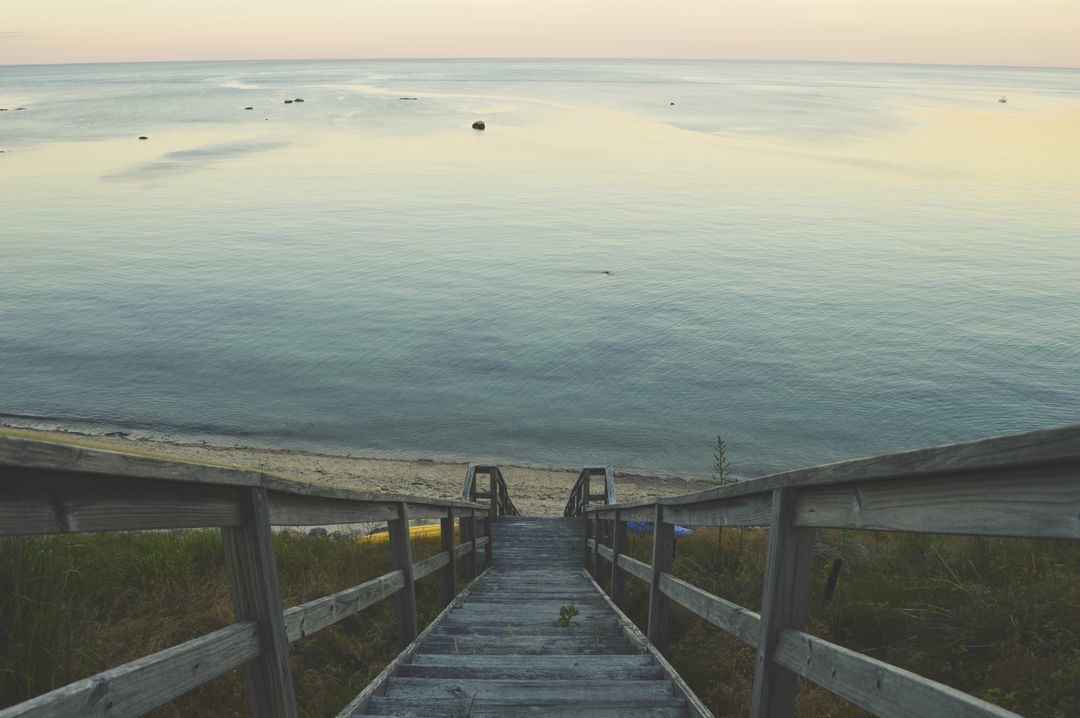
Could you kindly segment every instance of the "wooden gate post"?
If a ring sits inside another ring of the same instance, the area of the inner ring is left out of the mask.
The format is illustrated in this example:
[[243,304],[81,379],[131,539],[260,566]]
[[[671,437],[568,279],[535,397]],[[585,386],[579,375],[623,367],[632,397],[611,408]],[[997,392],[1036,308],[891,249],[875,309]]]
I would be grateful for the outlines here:
[[760,631],[758,642],[751,712],[751,718],[789,718],[793,715],[797,675],[776,663],[774,655],[780,633],[785,628],[803,630],[808,608],[808,592],[815,535],[814,529],[796,527],[792,524],[797,490],[790,488],[778,488],[772,492],[772,509],[763,592]]
[[616,508],[612,537],[612,547],[613,553],[611,569],[611,598],[618,607],[624,608],[625,575],[619,564],[619,556],[626,552],[627,542],[627,524],[622,517],[622,510]]
[[415,589],[412,561],[407,504],[399,501],[398,506],[399,518],[388,522],[390,541],[392,568],[403,572],[404,587],[396,593],[399,642],[402,647],[408,646],[417,636],[417,623]]
[[662,573],[670,573],[674,555],[674,525],[664,522],[663,505],[656,504],[653,540],[652,577],[650,592],[648,626],[648,639],[661,651],[666,649],[668,629],[668,598],[660,589],[660,578]]
[[267,492],[260,487],[241,490],[241,522],[239,526],[222,527],[225,563],[232,600],[237,621],[256,621],[261,654],[245,665],[253,715],[262,718],[295,718],[298,713],[289,660],[289,649],[283,617],[283,609],[273,548]]
[[448,562],[443,571],[443,593],[444,605],[449,605],[456,595],[457,573],[454,538],[454,507],[448,507],[446,517],[440,518],[441,549],[448,554]]

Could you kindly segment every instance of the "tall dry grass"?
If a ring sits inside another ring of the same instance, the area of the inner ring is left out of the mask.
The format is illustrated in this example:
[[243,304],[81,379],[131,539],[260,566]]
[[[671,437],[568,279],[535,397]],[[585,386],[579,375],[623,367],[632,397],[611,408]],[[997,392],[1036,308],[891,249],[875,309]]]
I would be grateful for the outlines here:
[[[87,676],[226,626],[233,621],[220,531],[93,534],[0,539],[0,707],[10,705]],[[306,716],[336,715],[398,652],[393,600],[386,600],[345,621],[292,644],[291,655],[301,713]],[[387,544],[356,543],[283,532],[273,538],[285,606],[291,606],[366,581],[390,570]],[[245,678],[237,669],[156,710],[154,716],[249,716]],[[417,583],[419,618],[423,627],[441,610],[441,586],[437,574]],[[413,539],[414,558],[418,560],[439,551],[438,540]]]
[[[1075,542],[824,530],[819,534],[811,583],[808,632],[920,674],[1030,717],[1063,718],[1080,715],[1080,547]],[[685,610],[676,607],[672,614],[669,659],[718,716],[747,715],[754,668],[754,651]],[[693,537],[678,541],[674,573],[690,583],[758,612],[760,605],[768,531],[754,529],[698,529]],[[866,715],[818,686],[801,683],[796,713],[802,716],[844,717]],[[643,629],[646,623],[648,594],[643,582],[627,577],[628,613]],[[836,557],[844,563],[831,603],[824,600],[826,579]],[[638,559],[651,562],[651,539],[633,536],[628,551]]]

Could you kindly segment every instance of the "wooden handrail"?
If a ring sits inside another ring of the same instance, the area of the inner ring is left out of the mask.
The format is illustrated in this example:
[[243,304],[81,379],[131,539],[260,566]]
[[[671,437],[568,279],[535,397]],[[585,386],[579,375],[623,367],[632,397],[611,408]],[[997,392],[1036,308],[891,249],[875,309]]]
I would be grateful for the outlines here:
[[[581,516],[585,506],[593,503],[612,504],[616,503],[614,475],[611,466],[595,466],[582,468],[577,480],[570,493],[568,501],[564,509],[564,517]],[[592,478],[596,476],[603,476],[603,492],[599,494],[592,493]]]
[[[114,716],[145,713],[237,666],[245,665],[255,715],[291,717],[298,715],[287,644],[310,635],[391,596],[397,597],[400,640],[407,645],[416,635],[415,580],[442,570],[445,602],[456,596],[456,558],[465,557],[473,577],[481,548],[490,556],[490,534],[477,538],[474,524],[491,510],[488,504],[356,491],[305,483],[253,470],[174,460],[0,434],[0,535],[11,535],[217,527],[223,531],[227,572],[237,620],[236,624],[55,690],[0,711],[0,718],[42,718],[55,715]],[[389,523],[392,564],[389,573],[348,589],[283,610],[273,554],[271,526],[379,522]],[[415,563],[411,559],[408,522],[415,518],[440,518],[444,534],[441,553]],[[453,522],[460,523],[462,544],[453,545]]]
[[[962,717],[1003,718],[1016,714],[936,682],[804,633],[813,533],[820,527],[958,534],[1080,539],[1080,425],[1059,428],[791,471],[687,495],[583,508],[586,522],[585,554],[597,574],[601,557],[611,565],[612,599],[621,604],[625,573],[650,584],[649,639],[662,646],[671,601],[756,648],[757,656],[751,718],[780,718],[793,715],[796,677],[813,681],[867,711],[888,718]],[[688,584],[671,574],[671,533],[675,524],[698,526],[766,526],[770,527],[761,615]],[[652,566],[626,556],[625,525],[628,520],[653,521],[654,553]],[[607,524],[612,546],[603,545],[600,524]]]

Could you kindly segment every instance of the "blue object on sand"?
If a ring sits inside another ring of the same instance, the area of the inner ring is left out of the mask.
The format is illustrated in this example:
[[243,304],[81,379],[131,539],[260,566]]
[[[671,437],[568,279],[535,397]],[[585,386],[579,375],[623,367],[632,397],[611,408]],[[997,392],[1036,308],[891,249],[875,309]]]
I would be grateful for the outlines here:
[[[653,522],[629,521],[627,523],[628,530],[633,533],[653,533]],[[685,527],[675,526],[674,533],[676,537],[688,537],[693,535],[693,530]]]

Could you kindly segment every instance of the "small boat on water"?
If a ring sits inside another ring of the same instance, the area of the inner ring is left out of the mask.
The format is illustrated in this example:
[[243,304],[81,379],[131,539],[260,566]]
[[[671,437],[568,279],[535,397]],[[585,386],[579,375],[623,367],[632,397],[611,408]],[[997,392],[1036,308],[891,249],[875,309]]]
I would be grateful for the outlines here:
[[1007,97],[1003,96],[998,100],[1001,104],[1007,103]]

